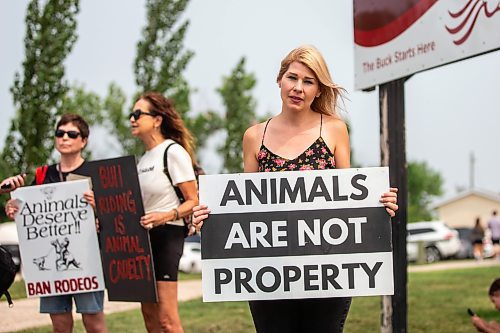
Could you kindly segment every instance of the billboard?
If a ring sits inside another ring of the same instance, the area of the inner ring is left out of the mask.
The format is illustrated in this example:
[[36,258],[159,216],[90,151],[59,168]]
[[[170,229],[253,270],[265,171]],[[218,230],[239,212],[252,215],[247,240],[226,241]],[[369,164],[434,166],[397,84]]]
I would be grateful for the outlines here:
[[500,49],[500,2],[496,0],[391,0],[378,1],[368,0],[354,0],[355,79],[355,89],[365,89],[435,67],[496,50]]

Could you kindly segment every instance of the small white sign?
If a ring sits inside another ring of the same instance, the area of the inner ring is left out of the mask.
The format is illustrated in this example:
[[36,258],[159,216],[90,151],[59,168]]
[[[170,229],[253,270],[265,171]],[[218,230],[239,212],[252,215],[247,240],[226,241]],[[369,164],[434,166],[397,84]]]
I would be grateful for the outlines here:
[[44,185],[22,187],[11,193],[12,198],[18,201],[21,207],[15,218],[18,231],[22,264],[22,269],[28,297],[34,297],[81,293],[95,291],[104,290],[104,283],[93,209],[83,196],[84,191],[89,191],[89,180],[78,180]]

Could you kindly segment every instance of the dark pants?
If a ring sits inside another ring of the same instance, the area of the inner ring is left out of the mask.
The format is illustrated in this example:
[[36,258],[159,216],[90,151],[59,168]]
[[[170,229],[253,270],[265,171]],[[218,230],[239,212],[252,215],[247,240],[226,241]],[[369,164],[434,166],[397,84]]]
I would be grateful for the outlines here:
[[284,332],[291,333],[295,332],[322,333],[341,333],[350,307],[351,298],[320,298],[318,299],[271,300],[261,301],[250,301],[249,303],[255,327],[257,333],[271,333]]

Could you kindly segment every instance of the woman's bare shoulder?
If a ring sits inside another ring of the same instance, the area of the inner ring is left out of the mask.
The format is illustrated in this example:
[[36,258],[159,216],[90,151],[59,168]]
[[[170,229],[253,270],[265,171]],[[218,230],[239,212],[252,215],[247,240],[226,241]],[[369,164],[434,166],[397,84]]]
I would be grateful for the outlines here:
[[263,123],[256,124],[248,128],[245,132],[243,137],[245,141],[249,141],[254,142],[258,141],[259,142],[263,135],[266,122],[261,122]]
[[323,126],[329,131],[336,133],[347,133],[347,126],[346,122],[337,116],[323,115]]

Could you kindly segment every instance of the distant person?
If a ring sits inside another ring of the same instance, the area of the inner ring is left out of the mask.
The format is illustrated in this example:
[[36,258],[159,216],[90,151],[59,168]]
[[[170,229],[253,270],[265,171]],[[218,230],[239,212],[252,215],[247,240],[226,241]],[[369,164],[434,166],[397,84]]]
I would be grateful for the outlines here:
[[[76,305],[76,312],[81,313],[83,324],[87,332],[107,333],[107,329],[103,311],[104,291],[95,291],[93,292],[40,297],[40,313],[46,313],[50,314],[53,332],[72,332],[74,325],[72,309],[73,301]],[[49,165],[42,183],[47,184],[66,181],[68,173],[79,173],[79,169],[83,167],[86,162],[81,154],[87,144],[89,135],[89,127],[87,123],[81,116],[74,114],[63,114],[58,122],[54,133],[55,147],[61,156],[58,163]],[[13,219],[19,208],[13,200],[9,200],[5,208],[7,217]],[[8,178],[13,186],[10,190],[24,185],[24,181],[17,176]],[[84,192],[84,197],[95,209],[95,199],[92,191]],[[34,181],[32,185],[37,185]]]
[[494,248],[495,254],[497,260],[500,260],[500,219],[497,215],[497,211],[495,210],[494,210],[490,219],[488,222],[488,228],[490,229],[492,242]]
[[[478,332],[491,333],[500,333],[500,323],[494,321],[487,322],[475,314],[471,318],[472,323]],[[496,278],[490,286],[488,294],[491,301],[495,307],[497,311],[500,311],[500,278]]]
[[473,254],[475,259],[478,260],[482,260],[483,258],[483,250],[484,248],[483,241],[485,233],[484,229],[481,224],[480,218],[478,216],[475,221],[475,225],[472,229],[470,235],[470,240],[472,244],[473,248]]
[[[137,167],[145,213],[140,222],[143,227],[149,231],[158,296],[158,303],[141,302],[141,308],[147,332],[183,332],[178,310],[177,288],[179,262],[183,252],[185,231],[183,218],[191,214],[194,206],[198,204],[197,184],[192,164],[195,160],[193,138],[171,101],[158,92],[148,92],[139,96],[129,117],[132,135],[141,140],[146,151],[139,161]],[[179,187],[185,200],[181,203],[174,187]],[[164,167],[164,157],[167,153],[167,171]],[[171,182],[166,173],[170,175]]]

